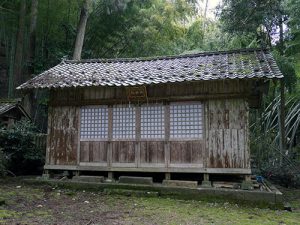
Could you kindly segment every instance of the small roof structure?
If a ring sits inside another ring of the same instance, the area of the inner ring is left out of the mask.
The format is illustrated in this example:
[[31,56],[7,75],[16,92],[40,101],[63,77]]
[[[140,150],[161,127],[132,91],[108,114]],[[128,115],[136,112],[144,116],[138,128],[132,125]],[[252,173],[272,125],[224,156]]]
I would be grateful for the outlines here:
[[237,50],[214,52],[207,52],[195,54],[146,58],[120,59],[97,59],[74,61],[76,60],[64,60],[56,66],[44,72],[23,84],[16,89],[49,88],[47,89],[72,87],[105,86],[131,86],[153,84],[174,82],[210,80],[235,79],[268,78],[281,78],[283,77],[270,52],[268,49],[242,49]]
[[22,115],[28,119],[31,120],[31,118],[24,108],[22,107],[20,103],[20,99],[0,99],[0,117],[7,116],[9,115],[11,110],[16,110]]

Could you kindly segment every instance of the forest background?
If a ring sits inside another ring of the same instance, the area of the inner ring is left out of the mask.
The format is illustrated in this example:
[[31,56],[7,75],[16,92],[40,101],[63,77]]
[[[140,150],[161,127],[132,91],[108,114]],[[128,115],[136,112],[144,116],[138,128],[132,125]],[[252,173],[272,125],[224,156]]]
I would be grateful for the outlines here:
[[[300,70],[300,0],[222,0],[213,12],[208,7],[211,1],[207,0],[21,0],[0,0],[0,98],[7,99],[21,97],[21,93],[14,90],[17,86],[45,70],[61,62],[62,59],[78,58],[104,58],[145,57],[180,54],[247,48],[270,48],[284,76],[283,82],[272,82],[268,94],[264,97],[262,109],[251,110],[251,136],[252,166],[254,172],[275,179],[287,185],[300,185],[300,130],[300,88],[299,84]],[[44,154],[36,154],[33,146],[27,146],[28,141],[23,140],[34,134],[32,124],[19,123],[9,131],[2,129],[0,137],[5,143],[17,134],[23,141],[16,147],[0,146],[0,156],[8,152],[14,155],[16,151],[26,155],[27,159],[14,159],[28,162],[36,160],[41,162]],[[29,109],[38,132],[46,132],[48,92],[44,91],[36,91],[26,101],[36,102]],[[84,37],[83,46],[77,43],[78,36]],[[16,163],[5,163],[12,165]]]

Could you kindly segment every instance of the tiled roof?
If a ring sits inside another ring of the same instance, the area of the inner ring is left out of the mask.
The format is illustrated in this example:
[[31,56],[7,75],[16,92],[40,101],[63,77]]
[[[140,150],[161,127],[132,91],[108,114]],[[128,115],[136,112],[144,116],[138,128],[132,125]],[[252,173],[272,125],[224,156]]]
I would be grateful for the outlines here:
[[269,50],[265,49],[245,49],[239,50],[216,52],[207,52],[187,55],[171,56],[151,58],[125,59],[97,59],[76,61],[70,60],[64,60],[56,66],[42,73],[18,87],[18,89],[43,88],[56,88],[75,87],[98,86],[129,86],[175,82],[228,79],[261,78],[282,78],[283,76],[279,70]]
[[0,103],[0,115],[1,115],[6,112],[15,107],[16,107],[16,104],[14,103]]
[[22,112],[24,116],[26,116],[29,120],[30,118],[30,116],[28,114],[20,104],[21,99],[11,99],[9,100],[5,99],[0,99],[0,116],[7,112],[8,112],[12,109],[16,108]]

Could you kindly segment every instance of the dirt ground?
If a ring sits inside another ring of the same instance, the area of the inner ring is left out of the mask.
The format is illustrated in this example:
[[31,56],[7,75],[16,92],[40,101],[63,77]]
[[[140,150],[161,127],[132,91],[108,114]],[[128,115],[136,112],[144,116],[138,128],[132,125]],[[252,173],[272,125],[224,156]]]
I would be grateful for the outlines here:
[[99,192],[96,193],[82,190],[80,191],[74,191],[55,188],[48,186],[37,186],[25,185],[21,181],[13,179],[7,180],[0,180],[0,224],[15,225],[33,225],[37,224],[50,225],[109,225],[120,224],[124,225],[135,224],[145,224],[149,225],[160,224],[235,224],[300,224],[300,190],[281,189],[290,201],[293,208],[293,212],[279,210],[261,209],[224,202],[220,203],[197,201],[190,201],[174,199],[154,197],[131,197],[115,195],[109,195]]

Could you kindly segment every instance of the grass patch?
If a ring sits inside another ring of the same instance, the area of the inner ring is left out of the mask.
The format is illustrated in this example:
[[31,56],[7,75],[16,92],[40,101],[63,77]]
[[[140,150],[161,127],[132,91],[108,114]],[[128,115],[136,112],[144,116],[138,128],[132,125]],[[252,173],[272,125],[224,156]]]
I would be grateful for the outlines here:
[[6,219],[11,218],[15,218],[19,217],[19,213],[14,211],[4,209],[0,209],[0,222]]
[[[289,212],[281,210],[262,209],[255,207],[227,202],[214,201],[174,199],[167,197],[139,196],[139,191],[129,196],[117,194],[107,194],[97,191],[89,191],[64,189],[63,187],[56,187],[44,185],[39,186],[35,186],[28,184],[19,184],[22,188],[16,188],[16,183],[5,182],[0,185],[0,194],[5,200],[10,199],[7,203],[0,207],[0,224],[41,224],[45,225],[56,224],[106,224],[146,224],[150,225],[159,224],[168,224],[173,225],[186,224],[188,225],[197,224],[289,224],[294,225],[299,223],[300,213],[300,190],[280,189],[286,194],[286,198],[292,200],[291,202],[294,212]],[[121,190],[122,193],[127,190]]]

